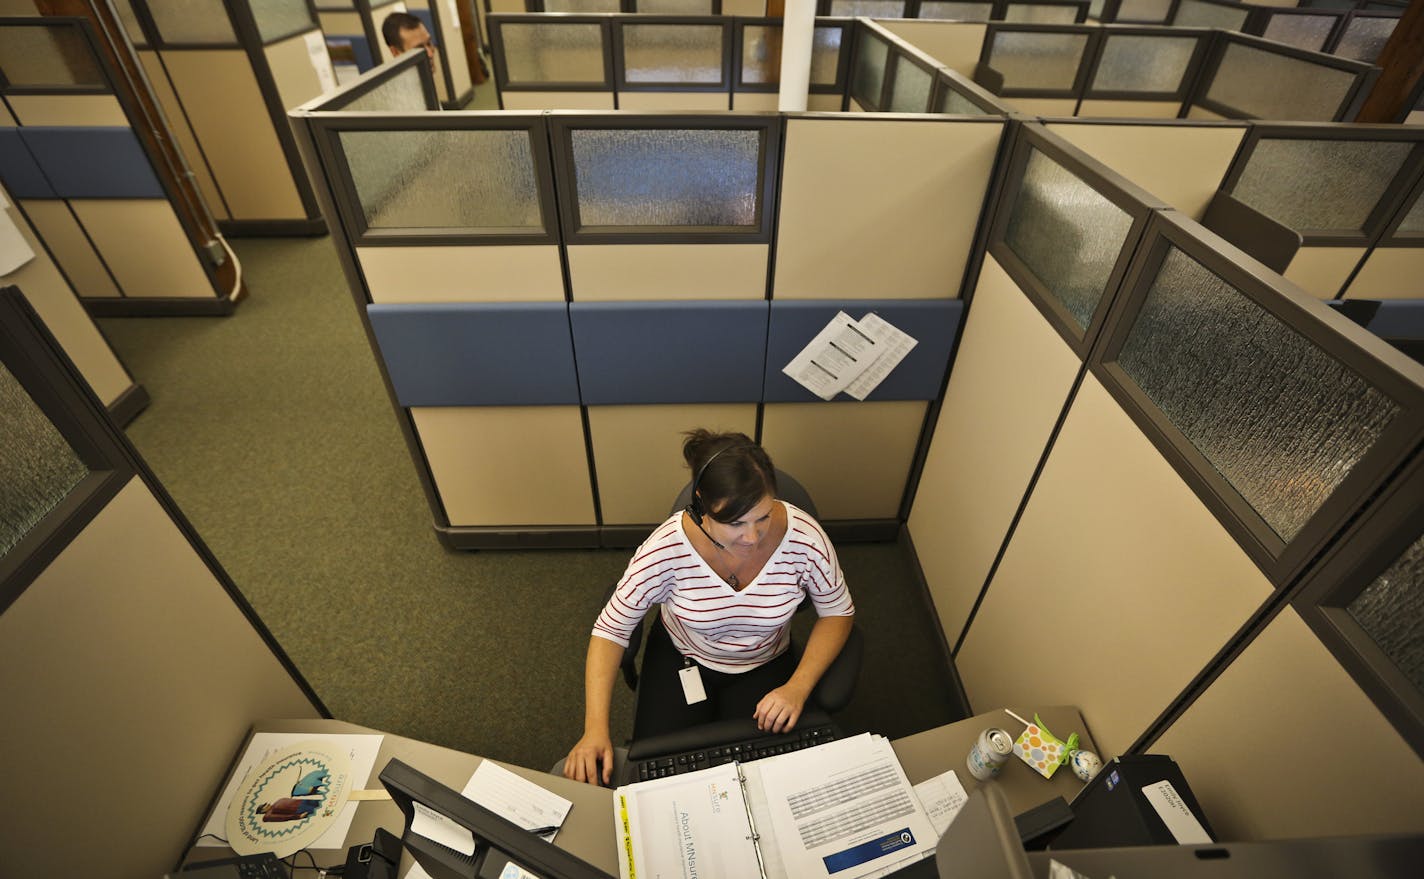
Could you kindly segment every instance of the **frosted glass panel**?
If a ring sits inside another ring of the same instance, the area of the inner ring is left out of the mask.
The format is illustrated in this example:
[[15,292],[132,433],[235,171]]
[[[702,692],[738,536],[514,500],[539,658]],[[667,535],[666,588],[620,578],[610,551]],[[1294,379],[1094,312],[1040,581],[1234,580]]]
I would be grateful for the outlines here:
[[1011,3],[1006,8],[1004,20],[1008,22],[1023,23],[1072,24],[1077,22],[1077,7],[1024,3]]
[[636,0],[636,12],[646,14],[685,15],[700,15],[704,16],[714,14],[712,0]]
[[0,363],[0,435],[5,439],[0,444],[0,484],[6,488],[0,495],[0,557],[4,556],[72,491],[88,475],[89,470],[9,370]]
[[1238,199],[1298,231],[1359,232],[1412,149],[1411,142],[1271,139],[1259,142],[1232,193]]
[[995,34],[990,66],[1003,74],[1005,89],[1037,89],[1072,90],[1088,36],[1084,34],[1034,33],[1000,32]]
[[508,79],[511,84],[562,83],[606,83],[602,27],[597,24],[506,24],[501,25]]
[[1208,99],[1244,114],[1250,118],[1302,121],[1333,121],[1355,80],[1353,73],[1317,65],[1303,60],[1275,54],[1235,42],[1226,48],[1219,68],[1207,91]]
[[1424,536],[1412,544],[1395,563],[1375,580],[1348,605],[1347,610],[1351,615],[1416,688],[1424,691]]
[[235,45],[237,41],[222,0],[165,0],[165,2],[150,3],[148,7],[162,39],[169,44],[224,45]]
[[932,74],[901,58],[896,59],[896,72],[893,82],[888,112],[919,113],[928,112],[929,102],[933,81]]
[[543,224],[537,191],[529,133],[524,131],[442,131],[396,130],[359,132],[345,131],[338,133],[368,226],[374,229],[477,229],[495,233],[501,230],[542,231]]
[[836,84],[840,61],[840,55],[843,32],[841,28],[818,27],[814,30],[809,84],[832,85]]
[[940,94],[937,112],[950,115],[992,115],[967,98],[947,87]]
[[1193,38],[1121,35],[1109,35],[1106,39],[1101,59],[1095,73],[1092,88],[1099,91],[1174,93],[1178,91],[1199,41]]
[[1005,243],[1070,314],[1080,328],[1088,327],[1131,226],[1131,217],[1066,169],[1038,151],[1032,151],[1025,169],[1022,186],[1015,200],[1005,234]]
[[248,0],[255,18],[260,36],[264,44],[272,42],[306,31],[314,29],[316,25],[304,0]]
[[1338,20],[1336,16],[1316,15],[1298,15],[1276,14],[1269,19],[1263,35],[1265,38],[1312,51],[1320,51]]
[[369,92],[348,103],[336,108],[345,111],[380,112],[425,112],[428,108],[418,69],[410,66],[401,74],[388,80]]
[[1217,27],[1238,31],[1245,21],[1249,10],[1234,7],[1230,5],[1221,5],[1205,3],[1198,0],[1181,0],[1175,17],[1172,23],[1175,26]]
[[1170,10],[1172,0],[1122,0],[1118,12],[1117,21],[1156,23],[1164,23]]
[[572,137],[579,215],[582,226],[756,227],[760,221],[759,198],[761,131],[752,130],[614,130],[573,130]]
[[621,12],[621,0],[544,0],[544,11],[550,13],[616,13]]
[[99,64],[82,33],[77,28],[21,25],[12,25],[0,28],[0,70],[12,86],[104,86],[104,79]]
[[1343,365],[1181,251],[1172,248],[1162,266],[1118,358],[1121,367],[1184,436],[1285,542],[1293,538],[1374,444],[1399,411],[1397,405]]
[[922,19],[957,20],[961,21],[982,22],[990,20],[993,9],[993,3],[961,2],[951,2],[951,0],[922,0],[918,17]]
[[1398,18],[1370,17],[1352,19],[1333,54],[1351,59],[1369,63],[1375,62],[1398,23]]
[[831,0],[829,16],[839,17],[904,18],[906,0]]
[[721,25],[666,24],[629,24],[622,27],[623,53],[626,81],[630,83],[666,83],[717,84],[723,82],[723,36],[726,31]]
[[879,109],[885,72],[888,59],[888,45],[880,39],[871,37],[860,42],[856,57],[853,74],[851,96],[867,109]]

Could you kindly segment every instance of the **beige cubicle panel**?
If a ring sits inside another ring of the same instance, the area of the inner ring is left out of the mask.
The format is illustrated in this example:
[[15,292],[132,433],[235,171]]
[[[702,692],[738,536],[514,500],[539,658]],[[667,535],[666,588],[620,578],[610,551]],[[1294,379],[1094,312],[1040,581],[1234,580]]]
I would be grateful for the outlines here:
[[32,199],[20,202],[40,238],[48,245],[78,295],[84,298],[116,298],[122,295],[109,271],[105,266],[67,202],[59,199]]
[[127,117],[117,98],[113,94],[99,95],[21,95],[6,95],[6,99],[19,125],[50,126],[130,126]]
[[1302,246],[1283,273],[1284,277],[1315,297],[1322,299],[1340,298],[1345,285],[1355,271],[1366,251],[1366,247]]
[[68,203],[125,296],[165,298],[213,297],[213,283],[202,269],[170,203],[161,199],[72,199]]
[[1076,98],[1005,96],[1000,95],[997,99],[1012,110],[1032,116],[1051,117],[1073,117],[1078,102]]
[[587,525],[595,522],[592,490],[580,408],[576,406],[514,406],[506,407],[411,407],[409,412],[450,526]]
[[1040,460],[1081,366],[1080,360],[991,255],[986,255],[907,525],[948,644],[956,644]]
[[1246,124],[1220,125],[1100,123],[1061,121],[1046,122],[1046,127],[1140,187],[1186,215],[1199,220],[1220,187],[1247,131]]
[[897,518],[929,402],[914,400],[910,401],[811,403],[768,403],[764,406],[761,442],[777,466],[796,477],[815,500],[821,520]]
[[1144,101],[1128,100],[1084,99],[1078,106],[1074,115],[1087,118],[1177,119],[1181,106],[1181,101]]
[[175,867],[253,721],[266,717],[317,718],[318,712],[142,480],[134,477],[0,616],[0,695],[8,716],[0,728],[0,752],[6,788],[24,808],[7,808],[0,832],[7,876],[159,876]]
[[1123,753],[1272,593],[1271,583],[1093,374],[1084,379],[955,662],[972,704],[1059,704],[1070,697],[1091,721],[1094,737],[1107,753]]
[[957,298],[1005,126],[999,119],[974,121],[935,117],[918,120],[876,114],[854,118],[787,118],[773,290],[775,298]]
[[140,49],[135,52],[143,66],[150,90],[162,110],[174,138],[211,214],[218,220],[225,220],[231,217],[213,171],[205,157],[171,82],[156,51],[149,49]]
[[1216,121],[1227,120],[1229,117],[1224,116],[1213,111],[1202,107],[1198,105],[1192,105],[1189,109],[1186,118],[1192,120],[1201,120]]
[[722,0],[722,14],[729,16],[762,17],[766,15],[766,0]]
[[[738,112],[773,112],[779,109],[779,94],[772,92],[734,92],[732,96],[732,110]],[[828,108],[839,111],[840,107],[840,97],[835,95],[836,103],[835,108]],[[808,95],[808,110],[818,109],[811,106],[810,101],[811,97],[823,97]]]
[[620,90],[617,98],[620,111],[663,111],[710,112],[725,111],[729,109],[730,97],[727,91],[704,92],[694,91],[675,91],[661,92]]
[[559,109],[580,110],[615,110],[615,100],[613,92],[591,91],[572,91],[568,92],[542,91],[505,90],[499,95],[503,110],[555,110]]
[[752,242],[748,244],[651,244],[567,245],[572,298],[585,301],[632,300],[697,300],[764,299],[770,245]]
[[1424,247],[1386,247],[1380,246],[1373,249],[1366,258],[1358,274],[1351,282],[1342,298],[1367,299],[1424,299]]
[[270,69],[284,110],[296,107],[336,87],[336,77],[321,30],[311,30],[261,47]]
[[972,80],[980,59],[987,28],[983,23],[906,19],[876,20],[877,25],[907,41],[917,49],[937,60],[941,66],[947,67]]
[[372,303],[391,303],[506,301],[563,301],[565,297],[561,262],[557,245],[430,246],[371,246],[354,249]]
[[1219,841],[1419,832],[1424,806],[1424,764],[1291,607],[1286,607],[1152,745],[1151,751],[1173,756],[1206,812]]
[[[77,297],[75,292],[23,215],[13,209],[0,208],[0,223],[5,215],[15,224],[23,241],[34,254],[33,258],[8,274],[0,276],[0,287],[17,286],[100,400],[110,407],[135,386],[133,380]],[[0,204],[8,200],[8,196],[0,189]],[[46,205],[57,204],[63,208],[63,202],[39,202]]]
[[668,516],[673,502],[692,477],[681,455],[683,432],[697,428],[739,432],[755,437],[757,405],[753,403],[589,406],[589,431],[596,468],[601,510],[604,525],[652,524],[661,522]]
[[232,219],[303,219],[307,215],[246,52],[239,49],[165,50],[158,53],[221,191]]

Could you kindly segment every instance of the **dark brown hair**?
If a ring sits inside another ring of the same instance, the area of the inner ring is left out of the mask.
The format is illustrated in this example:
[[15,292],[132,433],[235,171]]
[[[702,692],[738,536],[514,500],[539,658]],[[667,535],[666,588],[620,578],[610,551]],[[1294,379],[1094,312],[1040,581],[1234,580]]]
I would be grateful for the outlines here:
[[717,433],[701,428],[684,433],[683,456],[693,475],[703,511],[717,521],[726,524],[736,521],[766,496],[776,497],[777,491],[775,469],[767,453],[742,432]]

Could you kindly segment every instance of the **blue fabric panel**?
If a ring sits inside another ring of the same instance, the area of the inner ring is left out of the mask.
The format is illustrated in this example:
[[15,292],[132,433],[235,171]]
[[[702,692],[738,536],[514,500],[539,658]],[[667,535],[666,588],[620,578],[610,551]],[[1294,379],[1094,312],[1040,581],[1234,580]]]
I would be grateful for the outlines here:
[[53,199],[58,197],[19,134],[19,128],[0,128],[0,179],[13,199]]
[[376,57],[373,53],[369,40],[363,35],[341,35],[328,38],[332,40],[345,40],[349,41],[357,64],[358,70],[363,73],[376,66]]
[[1401,300],[1383,300],[1368,327],[1371,332],[1382,338],[1398,340],[1424,340],[1424,299],[1405,299]]
[[408,9],[409,14],[413,15],[421,20],[424,24],[428,32],[432,35],[433,40],[438,33],[435,26],[432,13],[429,9]]
[[591,405],[754,402],[760,400],[767,328],[768,305],[764,300],[735,301],[571,303],[570,310],[584,402]]
[[129,127],[67,127],[27,126],[20,129],[20,133],[59,196],[65,198],[167,198],[135,133]]
[[[963,302],[957,299],[915,300],[867,300],[788,300],[772,302],[765,389],[765,402],[820,402],[819,398],[783,373],[782,369],[842,310],[857,321],[871,311],[917,340],[917,344],[903,360],[868,397],[867,401],[912,400],[932,400],[938,398],[963,310]],[[843,392],[835,401],[855,401]]]
[[504,303],[368,304],[370,322],[401,406],[571,405],[579,402],[567,308],[564,303]]

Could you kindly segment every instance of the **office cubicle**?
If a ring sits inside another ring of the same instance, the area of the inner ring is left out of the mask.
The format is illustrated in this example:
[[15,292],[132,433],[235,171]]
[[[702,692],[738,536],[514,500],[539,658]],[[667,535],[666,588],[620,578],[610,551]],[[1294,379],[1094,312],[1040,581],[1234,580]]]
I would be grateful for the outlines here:
[[178,865],[252,724],[267,717],[327,717],[323,706],[111,419],[106,414],[18,290],[0,289],[0,434],[7,438],[0,456],[4,485],[0,519],[0,696],[7,708],[0,728],[0,773],[6,782],[7,806],[0,832],[8,876],[162,875]]
[[284,118],[285,111],[336,87],[335,75],[311,0],[251,4],[234,0],[204,0],[178,5],[135,0],[114,0],[154,93],[170,122],[220,228],[228,235],[319,235],[326,230]]
[[0,180],[33,231],[46,244],[69,286],[93,313],[106,315],[227,313],[233,308],[232,290],[223,289],[203,243],[184,225],[175,209],[181,195],[149,143],[136,129],[142,116],[129,91],[118,87],[118,77],[87,19],[60,17],[15,17],[0,20]]
[[394,57],[385,43],[381,28],[386,17],[394,12],[405,12],[420,18],[431,35],[436,49],[436,68],[435,79],[442,107],[454,109],[466,105],[474,94],[463,33],[455,0],[403,0],[382,4],[364,0],[318,0],[316,7],[322,32],[335,60],[347,66],[346,78],[354,78],[354,73],[364,72]]
[[[660,16],[625,14],[583,15],[493,15],[488,18],[500,107],[507,110],[563,109],[684,110],[776,110],[779,73],[781,19],[716,16]],[[817,19],[813,39],[809,110],[842,110],[848,64],[851,20]]]
[[1374,62],[1403,14],[1404,5],[1349,3],[1289,6],[1240,3],[1229,0],[1172,0],[1160,22],[1172,26],[1223,28],[1262,37],[1301,48],[1333,54],[1359,61]]

